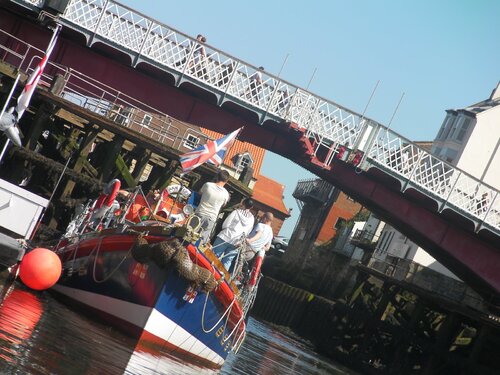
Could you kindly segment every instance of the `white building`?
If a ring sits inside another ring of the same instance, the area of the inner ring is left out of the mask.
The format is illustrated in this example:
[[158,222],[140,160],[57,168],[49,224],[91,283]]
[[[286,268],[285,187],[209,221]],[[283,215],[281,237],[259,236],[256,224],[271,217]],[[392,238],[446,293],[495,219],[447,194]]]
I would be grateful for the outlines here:
[[[431,152],[442,159],[454,165],[458,168],[500,190],[500,81],[489,98],[478,103],[462,109],[447,110],[447,115],[433,143]],[[383,263],[386,274],[394,274],[398,267],[406,267],[408,262],[417,263],[454,279],[459,280],[456,276],[438,262],[423,249],[419,247],[405,236],[386,223],[381,233],[371,261],[372,265]],[[365,226],[364,230],[369,231]]]
[[492,186],[496,189],[500,189],[500,145],[500,81],[489,98],[485,100],[462,109],[448,110],[445,119],[433,143],[432,153],[462,170]]

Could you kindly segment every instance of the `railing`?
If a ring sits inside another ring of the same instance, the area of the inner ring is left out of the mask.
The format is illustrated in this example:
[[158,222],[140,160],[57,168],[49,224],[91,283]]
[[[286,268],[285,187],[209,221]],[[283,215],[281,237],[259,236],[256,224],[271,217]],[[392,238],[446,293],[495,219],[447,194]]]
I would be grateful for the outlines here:
[[293,197],[297,199],[302,200],[309,198],[313,199],[321,203],[325,203],[327,201],[330,194],[334,187],[329,183],[320,179],[309,179],[299,181],[293,193]]
[[[79,106],[95,113],[125,127],[130,128],[141,134],[173,148],[180,149],[182,145],[187,139],[187,132],[195,134],[201,139],[208,140],[207,136],[193,129],[186,130],[181,134],[179,128],[172,125],[173,119],[169,116],[119,91],[73,69],[60,66],[49,62],[46,71],[52,74],[44,73],[40,81],[40,85],[51,87],[55,79],[62,79],[62,84],[57,95]],[[27,73],[29,74],[37,64],[41,57],[35,56],[31,61]]]
[[[287,82],[208,45],[202,45],[194,39],[153,19],[111,0],[71,0],[60,21],[87,34],[89,45],[97,38],[108,41],[114,46],[134,56],[134,66],[143,60],[175,74],[179,85],[184,78],[196,81],[220,96],[219,105],[227,98],[250,107],[261,114],[261,122],[268,116],[279,121],[290,121],[299,125],[317,144],[330,150],[336,150],[339,144],[355,151],[361,150],[364,156],[359,168],[367,169],[373,166],[383,169],[388,174],[399,177],[404,183],[403,189],[412,187],[438,200],[440,204],[440,210],[449,207],[476,222],[476,231],[485,226],[500,235],[500,201],[498,190],[447,163],[377,122]],[[10,0],[17,3],[33,3],[27,0]],[[324,165],[330,164],[331,158]]]
[[371,250],[375,249],[376,245],[380,236],[375,233],[364,230],[357,229],[354,234],[351,238],[350,242],[355,245],[358,246],[362,246],[370,248]]
[[488,312],[489,301],[486,301],[473,290],[461,281],[453,279],[418,263],[404,259],[400,259],[397,263],[391,263],[386,260],[373,257],[370,261],[368,267],[376,270],[394,279],[412,284],[428,291],[444,299],[468,305],[477,310]]

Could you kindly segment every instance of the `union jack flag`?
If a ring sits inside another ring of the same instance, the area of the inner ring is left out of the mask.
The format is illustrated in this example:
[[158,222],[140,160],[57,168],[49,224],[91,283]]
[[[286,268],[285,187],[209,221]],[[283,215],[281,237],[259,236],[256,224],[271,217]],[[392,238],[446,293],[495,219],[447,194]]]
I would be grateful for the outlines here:
[[225,154],[239,134],[242,128],[240,128],[217,140],[209,140],[206,144],[199,147],[192,151],[186,153],[180,156],[180,162],[183,169],[183,173],[187,173],[206,162],[208,162],[217,166],[221,164],[224,158]]

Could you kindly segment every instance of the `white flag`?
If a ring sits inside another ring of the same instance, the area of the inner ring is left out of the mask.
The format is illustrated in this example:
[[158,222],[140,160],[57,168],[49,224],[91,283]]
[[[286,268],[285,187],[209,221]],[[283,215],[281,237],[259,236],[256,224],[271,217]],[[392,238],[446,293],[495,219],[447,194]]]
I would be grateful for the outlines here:
[[56,43],[58,33],[60,29],[59,25],[54,28],[54,32],[45,54],[42,60],[31,74],[28,79],[21,95],[18,97],[16,109],[17,115],[17,121],[19,121],[22,116],[24,112],[28,107],[29,103],[47,63]]

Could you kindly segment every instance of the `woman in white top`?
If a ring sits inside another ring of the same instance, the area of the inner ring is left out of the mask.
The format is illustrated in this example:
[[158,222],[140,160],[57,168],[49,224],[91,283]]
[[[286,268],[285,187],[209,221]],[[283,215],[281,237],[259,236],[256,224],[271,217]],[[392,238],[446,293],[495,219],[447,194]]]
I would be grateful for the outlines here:
[[249,254],[245,254],[246,260],[248,261],[252,259],[259,251],[263,250],[267,252],[270,248],[273,237],[273,232],[271,226],[272,221],[274,217],[271,212],[266,212],[263,216],[260,223],[257,224],[250,234],[246,241],[250,245],[252,252]]
[[251,211],[250,211],[254,204],[253,200],[249,198],[245,198],[241,203],[239,208],[233,211],[223,222],[222,229],[217,236],[213,245],[213,251],[221,260],[227,270],[229,271],[233,261],[238,252],[237,246],[238,246],[243,236],[248,236],[254,225],[254,217]]

